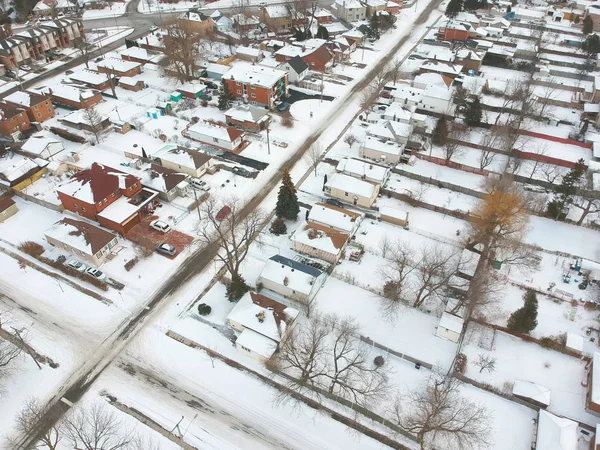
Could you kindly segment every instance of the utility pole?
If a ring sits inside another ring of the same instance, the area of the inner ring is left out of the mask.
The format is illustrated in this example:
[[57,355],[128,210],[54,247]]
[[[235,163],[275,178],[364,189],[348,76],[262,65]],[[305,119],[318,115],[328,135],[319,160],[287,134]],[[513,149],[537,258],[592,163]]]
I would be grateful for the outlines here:
[[270,122],[268,123],[267,124],[266,130],[267,134],[267,141],[268,155],[270,155],[270,143],[269,132],[269,128]]
[[37,361],[35,357],[31,352],[30,347],[23,339],[20,334],[22,330],[23,329],[19,330],[13,327],[11,327],[13,330],[16,336],[22,344],[22,348],[27,352],[36,364],[41,371],[43,369],[42,368],[38,361]]
[[193,186],[192,189],[194,193],[196,210],[197,210],[199,222],[201,221],[201,215],[198,202],[197,192],[195,188]]

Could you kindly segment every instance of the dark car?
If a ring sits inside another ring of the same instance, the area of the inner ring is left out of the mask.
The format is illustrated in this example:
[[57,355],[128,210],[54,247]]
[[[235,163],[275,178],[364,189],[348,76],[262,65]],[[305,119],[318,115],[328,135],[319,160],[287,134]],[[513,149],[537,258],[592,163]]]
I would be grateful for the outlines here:
[[224,206],[217,214],[214,218],[218,221],[222,221],[231,214],[231,208],[228,206]]
[[278,111],[284,112],[285,110],[286,112],[289,107],[289,104],[285,102],[281,102],[277,107]]
[[344,208],[344,204],[340,201],[336,199],[330,198],[326,200],[326,202],[327,204],[341,208]]
[[157,252],[164,255],[170,256],[174,256],[176,253],[176,248],[173,246],[167,243],[158,243],[155,248],[156,252]]
[[219,87],[219,85],[211,81],[204,81],[204,85],[206,86],[210,89],[218,89]]

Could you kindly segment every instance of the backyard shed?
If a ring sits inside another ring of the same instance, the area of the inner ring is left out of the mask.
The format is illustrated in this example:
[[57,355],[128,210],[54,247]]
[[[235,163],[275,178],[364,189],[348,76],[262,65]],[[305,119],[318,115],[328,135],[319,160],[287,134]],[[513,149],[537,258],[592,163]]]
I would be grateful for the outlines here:
[[445,339],[449,340],[453,342],[458,342],[463,328],[464,319],[454,315],[447,312],[444,312],[441,317],[436,331],[436,336]]

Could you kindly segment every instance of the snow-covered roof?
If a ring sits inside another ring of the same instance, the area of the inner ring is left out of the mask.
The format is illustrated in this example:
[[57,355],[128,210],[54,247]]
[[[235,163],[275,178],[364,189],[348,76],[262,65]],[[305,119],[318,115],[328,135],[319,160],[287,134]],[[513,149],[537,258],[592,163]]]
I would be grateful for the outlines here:
[[37,93],[31,93],[24,91],[17,91],[5,97],[4,96],[4,100],[12,103],[22,105],[20,106],[30,107],[38,104],[48,99],[43,96]]
[[342,7],[346,9],[357,9],[364,8],[364,6],[357,0],[335,0],[335,5],[338,7]]
[[344,33],[343,32],[343,36],[345,36],[353,38],[361,39],[364,37],[364,33],[363,33],[359,30],[355,28]]
[[241,45],[235,49],[235,54],[240,55],[244,55],[252,57],[259,57],[264,52],[260,49]]
[[[86,118],[86,110],[82,109],[73,111],[60,120],[74,124],[89,124],[88,116]],[[99,119],[101,121],[108,119],[108,117],[98,113]]]
[[146,194],[145,200],[137,203],[134,199],[123,196],[119,198],[99,213],[97,216],[120,225],[136,214],[138,214],[141,209],[159,195],[157,192],[147,188],[143,188]]
[[317,7],[314,12],[313,15],[313,17],[317,18],[318,17],[332,17],[332,13],[320,7]]
[[383,114],[386,118],[390,118],[395,121],[399,121],[408,123],[414,113],[408,109],[405,105],[399,102],[393,101],[388,107]]
[[379,208],[380,215],[384,215],[390,217],[401,220],[407,220],[408,214],[406,211],[401,210],[387,206],[383,206]]
[[116,58],[106,58],[101,61],[96,63],[98,67],[102,67],[106,69],[121,72],[126,72],[130,70],[135,69],[143,65],[139,62],[125,60]]
[[408,139],[412,133],[412,125],[385,119],[371,125],[367,130],[367,134],[370,136],[392,140],[396,140],[399,138],[403,138]]
[[402,103],[405,99],[406,100],[416,103],[420,103],[423,93],[423,89],[412,87],[408,85],[395,85],[391,93],[394,99],[398,100]]
[[153,157],[195,170],[201,167],[213,158],[212,157],[200,151],[183,148],[172,144],[167,144],[153,154]]
[[592,173],[592,189],[596,191],[600,191],[600,172],[596,172]]
[[222,75],[223,74],[227,72],[230,68],[230,66],[222,64],[214,63],[209,63],[206,68],[206,71],[209,72],[218,73]]
[[288,17],[289,13],[288,8],[284,5],[277,5],[273,6],[268,6],[264,8],[264,9],[266,13],[271,19]]
[[59,144],[61,149],[64,149],[62,142],[58,140],[45,137],[38,136],[34,136],[27,140],[23,145],[21,149],[26,152],[32,154],[39,156],[50,144]]
[[142,184],[150,188],[159,192],[168,193],[176,187],[182,182],[188,178],[188,175],[176,171],[168,168],[163,167],[157,164],[151,164],[151,168],[147,169],[142,179]]
[[600,352],[594,352],[593,359],[593,363],[592,384],[591,389],[592,395],[591,400],[593,403],[600,404]]
[[244,121],[256,123],[263,121],[268,119],[268,110],[253,105],[237,104],[225,112],[225,116],[233,119],[237,121]]
[[260,279],[264,279],[288,288],[301,294],[308,295],[311,293],[316,279],[323,273],[317,269],[295,261],[280,255],[275,255],[266,262],[260,275]]
[[108,74],[93,71],[91,70],[84,69],[67,76],[72,80],[92,85],[101,85],[109,80]]
[[63,84],[57,85],[41,89],[39,90],[47,93],[51,93],[55,97],[78,102],[82,99],[87,99],[93,97],[99,93],[97,91],[90,89],[76,87]]
[[473,277],[480,258],[480,254],[474,252],[470,250],[465,248],[462,252],[460,257],[459,268],[460,272]]
[[352,194],[367,198],[371,198],[375,192],[376,186],[373,184],[365,181],[359,180],[353,177],[338,173],[336,173],[329,177],[326,186],[332,188]]
[[440,86],[444,88],[448,88],[448,84],[442,75],[438,73],[428,72],[416,76],[414,80],[414,85],[421,85],[425,87],[432,86]]
[[404,146],[393,141],[382,142],[381,140],[375,137],[367,136],[363,144],[364,148],[367,149],[376,151],[380,153],[384,153],[390,155],[398,156],[403,152]]
[[148,60],[149,59],[148,52],[146,49],[140,47],[134,46],[131,47],[126,49],[120,52],[121,56],[126,56],[140,59],[144,60]]
[[241,298],[231,311],[227,317],[228,320],[236,322],[246,329],[250,329],[278,343],[287,332],[287,326],[295,320],[299,312],[295,309],[284,305],[268,297],[252,292],[248,292]]
[[191,133],[195,133],[215,139],[219,139],[220,141],[233,142],[241,136],[243,132],[235,128],[206,122],[198,122],[190,127],[188,130]]
[[441,317],[438,326],[456,333],[459,334],[462,332],[463,325],[465,320],[461,318],[447,312],[444,312]]
[[[349,29],[340,22],[333,22],[331,23],[325,23],[319,26],[322,26],[327,29],[330,35],[335,34],[343,33],[345,34],[343,35],[348,37],[352,37],[350,34],[346,34],[345,31],[346,33]],[[358,37],[359,36],[355,36],[353,37]]]
[[436,61],[424,61],[421,65],[421,69],[430,71],[435,72],[444,73],[453,75],[457,75],[462,72],[463,65],[452,64]]
[[67,245],[88,255],[94,255],[116,238],[116,235],[87,222],[68,218],[64,218],[56,223],[43,233],[48,237]]
[[223,75],[223,78],[229,79],[244,83],[248,83],[259,86],[269,88],[273,87],[276,83],[286,75],[286,71],[258,65],[238,63]]
[[348,233],[352,233],[356,228],[362,214],[344,209],[324,203],[316,203],[310,210],[308,217],[308,221],[329,226],[335,229]]
[[534,401],[539,404],[542,404],[548,406],[550,405],[551,395],[551,390],[547,388],[534,383],[529,381],[519,380],[515,380],[513,388],[513,394],[520,397],[530,399]]
[[0,158],[0,178],[10,182],[16,181],[21,177],[34,170],[39,168],[41,166],[31,159],[17,154],[12,154],[10,157]]
[[325,226],[321,226],[314,223],[308,224],[305,223],[294,232],[290,239],[294,242],[314,248],[323,251],[332,255],[339,255],[350,236],[346,233],[341,232]]
[[272,339],[254,331],[246,327],[236,339],[236,344],[242,347],[250,350],[268,360],[274,353],[277,347],[278,343]]
[[341,158],[335,170],[357,178],[363,178],[383,184],[389,175],[389,169],[385,167],[352,158]]
[[118,84],[121,85],[130,86],[134,86],[141,81],[145,83],[145,77],[142,75],[137,74],[139,75],[137,75],[133,77],[120,77],[119,80]]
[[436,86],[429,86],[424,89],[423,93],[423,97],[427,97],[434,98],[447,101],[451,100],[452,96],[452,90],[448,88],[444,87]]
[[566,345],[567,348],[578,352],[582,352],[584,347],[584,339],[581,335],[571,332],[567,332]]
[[540,410],[538,422],[538,428],[536,450],[577,450],[578,446],[578,442],[577,423],[568,419],[556,416],[544,410]]

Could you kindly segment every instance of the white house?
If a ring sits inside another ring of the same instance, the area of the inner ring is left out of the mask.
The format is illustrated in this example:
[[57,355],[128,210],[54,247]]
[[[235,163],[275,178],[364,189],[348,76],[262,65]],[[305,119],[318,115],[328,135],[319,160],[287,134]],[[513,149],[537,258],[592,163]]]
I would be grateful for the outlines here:
[[229,151],[234,151],[239,148],[243,141],[244,132],[233,127],[205,122],[199,122],[188,128],[189,137],[192,139],[214,147]]
[[38,136],[33,136],[24,143],[21,150],[27,153],[33,157],[37,157],[45,159],[49,161],[53,161],[55,156],[65,150],[62,142],[54,139]]
[[324,203],[315,203],[308,213],[307,222],[309,226],[313,226],[329,228],[348,234],[351,236],[356,232],[363,216],[363,214]]
[[350,237],[349,233],[344,233],[331,228],[317,225],[313,223],[305,223],[294,232],[290,238],[294,250],[328,262],[335,265],[339,260],[342,254],[344,248]]
[[160,161],[160,165],[168,169],[187,174],[193,177],[199,178],[210,169],[214,165],[214,161],[211,156],[200,151],[183,148],[172,144],[167,144],[157,151],[152,153],[152,158],[156,160]]
[[391,141],[400,144],[406,144],[412,134],[413,129],[412,125],[385,119],[371,125],[367,129],[367,136],[379,139],[383,141]]
[[341,158],[336,168],[336,172],[342,173],[363,180],[383,186],[390,176],[390,172],[389,168],[373,163],[367,162],[352,158]]
[[359,156],[377,161],[384,164],[397,164],[400,160],[404,152],[405,144],[399,144],[394,141],[382,141],[382,139],[367,136],[365,140],[361,145],[359,151]]
[[418,104],[418,108],[436,113],[453,115],[453,111],[452,98],[453,92],[451,88],[430,85],[422,91],[420,102]]
[[444,312],[441,317],[436,330],[436,336],[445,339],[449,340],[455,343],[459,341],[463,326],[464,320],[463,318],[453,315],[448,312]]
[[302,80],[308,74],[309,70],[309,66],[300,56],[296,55],[290,60],[285,62],[282,67],[283,68],[288,71],[288,80],[292,83],[296,83]]
[[540,410],[538,420],[536,450],[578,450],[578,438],[577,423],[569,419],[559,417],[544,410]]
[[256,283],[261,283],[264,288],[293,300],[305,301],[313,298],[325,281],[326,273],[316,268],[288,258],[281,255],[273,255],[266,263]]
[[276,350],[280,342],[284,341],[293,328],[297,317],[299,313],[296,309],[288,307],[270,298],[253,292],[247,292],[238,302],[227,317],[227,324],[239,333],[235,343],[237,349],[257,360],[264,363],[271,357]]
[[336,14],[339,19],[346,22],[352,22],[364,20],[366,18],[366,14],[367,8],[361,3],[357,0],[335,0],[335,3],[331,6],[336,10]]
[[517,397],[523,399],[544,409],[550,405],[551,395],[551,390],[547,388],[528,381],[520,380],[515,380],[512,393]]
[[324,189],[329,196],[354,205],[369,208],[373,205],[378,195],[380,186],[369,182],[360,180],[350,176],[339,173],[336,173],[329,177]]

